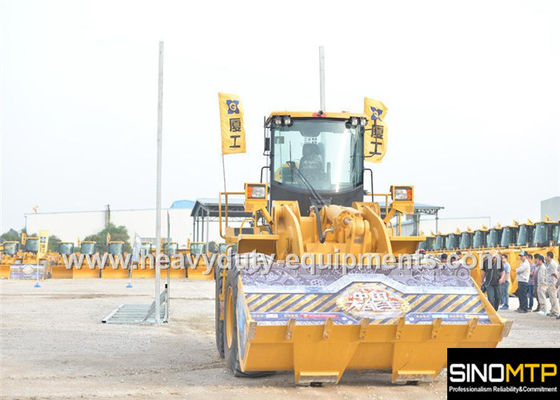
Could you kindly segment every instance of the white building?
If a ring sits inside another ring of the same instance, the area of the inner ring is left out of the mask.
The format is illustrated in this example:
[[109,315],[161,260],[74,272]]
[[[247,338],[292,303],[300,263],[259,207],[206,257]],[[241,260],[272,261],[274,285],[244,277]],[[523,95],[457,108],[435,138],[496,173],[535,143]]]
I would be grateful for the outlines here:
[[551,220],[556,220],[556,221],[560,219],[560,196],[556,196],[551,198],[541,201],[541,220],[544,220],[547,215]]

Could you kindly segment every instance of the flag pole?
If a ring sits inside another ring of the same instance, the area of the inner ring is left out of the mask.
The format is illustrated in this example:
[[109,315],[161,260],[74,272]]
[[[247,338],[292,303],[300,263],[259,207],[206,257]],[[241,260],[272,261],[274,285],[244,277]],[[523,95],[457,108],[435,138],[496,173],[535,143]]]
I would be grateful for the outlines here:
[[161,192],[162,156],[162,114],[163,92],[163,61],[164,45],[163,41],[159,41],[159,53],[158,76],[158,106],[157,129],[157,168],[156,191],[156,247],[155,270],[155,311],[154,316],[156,325],[160,325],[160,263],[161,241]]
[[226,184],[226,180],[225,163],[225,158],[223,152],[222,154],[222,162],[223,176],[224,192],[227,192]]
[[324,51],[324,47],[320,45],[319,50],[319,56],[320,90],[320,111],[325,112],[325,76],[325,72]]

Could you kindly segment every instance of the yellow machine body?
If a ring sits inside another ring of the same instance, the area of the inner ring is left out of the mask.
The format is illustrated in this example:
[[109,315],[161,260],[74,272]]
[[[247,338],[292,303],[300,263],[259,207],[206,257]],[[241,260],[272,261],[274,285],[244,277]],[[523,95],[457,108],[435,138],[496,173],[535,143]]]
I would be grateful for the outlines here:
[[94,251],[93,254],[89,255],[89,261],[87,255],[81,253],[84,248],[90,246],[95,248],[96,242],[92,241],[83,241],[79,243],[80,252],[74,252],[74,256],[79,260],[83,255],[83,261],[81,267],[73,266],[73,279],[97,279],[101,277],[101,271],[99,265],[94,265],[93,260],[98,253]]
[[[425,237],[394,236],[378,212],[379,204],[356,201],[352,207],[329,205],[322,207],[318,215],[313,211],[307,216],[302,216],[297,201],[273,201],[270,216],[263,208],[251,207],[256,223],[260,214],[268,221],[268,226],[254,224],[254,233],[226,237],[227,242],[236,242],[238,254],[254,252],[274,256],[276,260],[267,275],[259,272],[227,270],[221,276],[226,280],[221,290],[219,311],[224,323],[224,343],[227,360],[229,348],[236,348],[241,373],[260,371],[292,370],[296,383],[337,383],[346,370],[391,370],[393,382],[433,380],[446,365],[447,347],[495,347],[509,332],[511,324],[498,315],[470,277],[468,269],[460,268],[450,274],[440,265],[435,271],[422,264],[415,264],[407,270],[394,271],[394,262],[380,262],[375,270],[358,268],[343,274],[342,267],[347,264],[341,255],[381,257],[391,254],[397,256],[413,253]],[[409,199],[397,200],[394,193],[389,218],[402,210],[409,212],[413,202],[412,191]],[[309,273],[310,265],[323,262],[330,255],[333,261],[327,269]],[[289,264],[288,255],[297,255],[302,262],[295,266]],[[318,218],[325,233],[324,241],[318,236]]]
[[[51,278],[56,279],[73,279],[73,268],[67,268],[63,256],[60,252],[56,252],[51,255],[50,260],[51,267],[50,268],[51,274]],[[72,246],[71,249],[73,248],[73,243],[69,242],[61,242],[60,245],[67,245]],[[69,254],[65,256],[68,258],[73,254]]]

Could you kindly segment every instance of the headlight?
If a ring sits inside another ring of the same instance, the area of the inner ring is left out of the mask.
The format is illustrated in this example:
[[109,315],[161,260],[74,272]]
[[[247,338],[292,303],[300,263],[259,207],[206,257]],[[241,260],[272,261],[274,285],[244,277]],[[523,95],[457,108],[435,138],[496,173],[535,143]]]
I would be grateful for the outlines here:
[[412,201],[412,188],[410,187],[398,187],[394,188],[394,196],[393,200],[400,201]]
[[283,124],[286,126],[290,126],[292,125],[292,121],[290,116],[284,116],[283,120]]
[[407,198],[407,190],[403,188],[399,189],[395,189],[395,200],[406,200]]
[[273,119],[273,124],[276,126],[281,126],[282,124],[282,118],[279,116],[275,116]]
[[265,199],[266,197],[266,191],[265,186],[257,185],[253,185],[255,186],[249,186],[248,191],[248,197],[252,199]]

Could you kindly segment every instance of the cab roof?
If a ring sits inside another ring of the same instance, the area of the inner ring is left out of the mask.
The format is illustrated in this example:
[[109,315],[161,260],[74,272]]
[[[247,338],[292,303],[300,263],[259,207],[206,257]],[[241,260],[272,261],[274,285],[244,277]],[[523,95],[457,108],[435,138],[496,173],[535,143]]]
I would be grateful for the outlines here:
[[323,112],[320,116],[318,111],[275,111],[270,114],[269,119],[275,116],[284,116],[288,115],[294,118],[324,118],[343,119],[347,119],[351,117],[356,117],[363,118],[367,116],[362,113],[352,113],[344,111],[340,112]]

